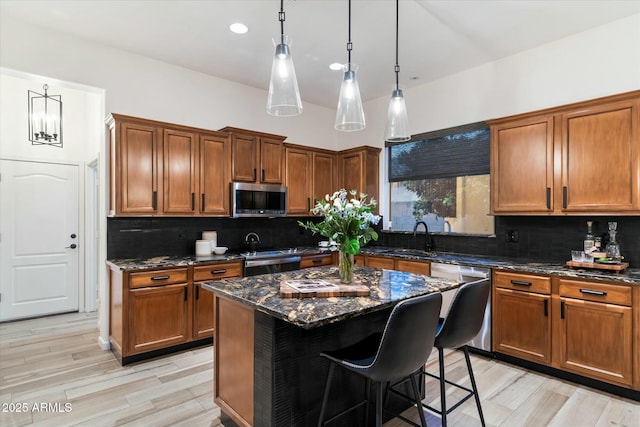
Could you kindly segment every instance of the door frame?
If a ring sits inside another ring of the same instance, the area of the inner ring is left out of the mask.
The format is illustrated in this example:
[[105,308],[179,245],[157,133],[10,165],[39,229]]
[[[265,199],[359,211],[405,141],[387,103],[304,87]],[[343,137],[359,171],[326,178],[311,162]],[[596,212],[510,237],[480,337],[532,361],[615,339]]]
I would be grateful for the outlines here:
[[[32,163],[41,163],[76,166],[78,169],[78,234],[85,237],[85,196],[86,176],[85,172],[86,166],[85,162],[67,161],[61,161],[41,159],[26,158],[7,156],[9,157],[0,157],[0,160],[16,161]],[[84,238],[79,241],[83,243],[78,246],[78,312],[85,312],[85,298],[86,290],[85,275],[86,245],[86,239]]]

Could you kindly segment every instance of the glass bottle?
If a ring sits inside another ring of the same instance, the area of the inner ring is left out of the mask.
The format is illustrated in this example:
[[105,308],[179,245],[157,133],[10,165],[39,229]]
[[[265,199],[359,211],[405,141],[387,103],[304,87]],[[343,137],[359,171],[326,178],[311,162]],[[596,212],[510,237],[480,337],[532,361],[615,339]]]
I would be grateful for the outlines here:
[[616,261],[621,259],[620,248],[616,240],[617,226],[617,222],[608,222],[609,232],[609,241],[606,246],[606,254],[607,258],[611,259]]
[[592,221],[587,221],[587,225],[588,229],[584,239],[584,252],[587,254],[593,251],[593,249],[595,245],[595,237],[592,231]]

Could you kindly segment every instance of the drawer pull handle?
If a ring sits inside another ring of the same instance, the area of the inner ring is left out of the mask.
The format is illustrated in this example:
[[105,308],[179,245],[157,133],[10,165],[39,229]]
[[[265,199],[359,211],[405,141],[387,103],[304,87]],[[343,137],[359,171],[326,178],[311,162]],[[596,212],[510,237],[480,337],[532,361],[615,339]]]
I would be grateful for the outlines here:
[[170,276],[168,275],[164,275],[160,276],[155,276],[151,277],[151,280],[157,281],[162,280],[166,280],[170,278]]
[[567,186],[563,186],[563,208],[565,209],[567,208],[568,200],[568,188]]
[[216,270],[213,270],[212,269],[211,274],[222,274],[227,272],[227,270],[225,269],[220,269]]
[[200,287],[201,286],[197,285],[195,287],[195,299],[198,300],[199,300],[199,294],[200,292],[199,291]]
[[544,301],[544,316],[547,317],[548,317],[548,301],[546,298]]
[[188,291],[187,287],[182,288],[184,289],[184,301],[188,301]]
[[565,302],[563,301],[561,302],[560,311],[561,319],[564,319],[565,317]]
[[552,188],[548,187],[546,189],[546,203],[547,209],[551,209],[551,189]]
[[531,282],[516,280],[510,280],[511,284],[521,286],[528,286],[526,287],[532,286],[532,284]]
[[312,262],[317,264],[322,262],[322,259],[320,258],[316,258],[315,260],[314,258]]
[[607,292],[602,291],[598,291],[589,289],[582,289],[581,287],[580,291],[581,293],[590,295],[605,296],[607,295]]

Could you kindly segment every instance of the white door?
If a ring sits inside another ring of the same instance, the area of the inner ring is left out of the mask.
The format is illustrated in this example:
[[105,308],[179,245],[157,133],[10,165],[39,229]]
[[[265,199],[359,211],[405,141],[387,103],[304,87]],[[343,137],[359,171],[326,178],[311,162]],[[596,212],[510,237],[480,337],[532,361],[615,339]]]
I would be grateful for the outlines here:
[[79,196],[78,186],[79,176],[78,166],[60,164],[7,160],[0,161],[0,321],[78,310],[79,276],[79,220],[78,216]]

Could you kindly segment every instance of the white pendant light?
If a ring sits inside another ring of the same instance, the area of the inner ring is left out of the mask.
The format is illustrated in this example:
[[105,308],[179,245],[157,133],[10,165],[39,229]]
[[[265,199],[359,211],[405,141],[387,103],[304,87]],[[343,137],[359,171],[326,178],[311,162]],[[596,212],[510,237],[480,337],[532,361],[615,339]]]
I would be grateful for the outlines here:
[[294,66],[289,45],[288,37],[284,33],[284,29],[285,13],[283,9],[283,4],[284,0],[281,0],[281,8],[279,14],[279,18],[281,30],[278,40],[273,40],[276,47],[273,61],[266,109],[268,114],[282,117],[300,115],[303,110]]
[[395,88],[392,93],[387,115],[387,120],[385,132],[385,141],[392,142],[402,142],[407,141],[411,138],[408,128],[408,119],[406,105],[402,90],[399,89],[399,74],[400,68],[398,62],[398,54],[399,0],[396,0],[396,56],[395,73],[396,79],[395,84]]
[[348,41],[347,45],[348,61],[343,67],[344,75],[340,91],[335,124],[335,129],[342,131],[355,131],[364,129],[366,125],[359,88],[356,76],[357,66],[351,62],[351,52],[352,48],[351,35],[351,0],[349,0],[348,5],[349,9],[348,16]]

